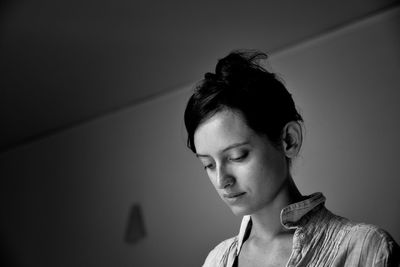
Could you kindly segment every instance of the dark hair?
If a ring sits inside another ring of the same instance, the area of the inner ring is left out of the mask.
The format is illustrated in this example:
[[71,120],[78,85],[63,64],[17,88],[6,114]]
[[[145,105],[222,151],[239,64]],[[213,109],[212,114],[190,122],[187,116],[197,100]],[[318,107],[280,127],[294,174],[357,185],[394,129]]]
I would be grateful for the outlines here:
[[287,123],[291,121],[303,121],[301,116],[297,111],[293,99],[281,81],[277,78],[275,74],[268,71],[261,66],[259,61],[267,58],[266,54],[258,51],[246,50],[237,50],[232,52],[227,56],[219,60],[216,66],[215,73],[206,73],[203,80],[197,85],[193,94],[190,98],[187,104],[184,115],[184,120],[188,135],[187,145],[195,154],[194,134],[199,125],[219,111],[225,109],[229,109],[241,112],[248,126],[256,132],[260,134],[265,134],[273,144],[280,146],[282,130]]

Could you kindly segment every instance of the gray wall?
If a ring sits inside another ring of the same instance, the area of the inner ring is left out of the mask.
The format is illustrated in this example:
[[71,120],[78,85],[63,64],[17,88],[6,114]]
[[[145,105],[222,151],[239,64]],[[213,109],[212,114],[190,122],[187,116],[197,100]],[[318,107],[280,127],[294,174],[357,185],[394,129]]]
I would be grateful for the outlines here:
[[[185,147],[185,134],[182,122],[183,111],[191,85],[172,93],[35,142],[0,155],[0,175],[2,183],[0,190],[1,213],[0,228],[1,247],[16,266],[199,266],[209,250],[220,241],[235,234],[241,218],[235,218],[219,199],[198,162]],[[400,164],[400,124],[399,120],[400,48],[399,25],[400,11],[396,9],[272,55],[271,60],[272,68],[281,74],[305,118],[305,141],[301,156],[296,161],[293,172],[296,181],[304,195],[321,190],[327,197],[327,206],[335,212],[355,220],[377,224],[386,229],[400,242],[399,179],[397,168]],[[141,242],[131,246],[123,241],[130,207],[135,203],[142,205],[148,236]]]

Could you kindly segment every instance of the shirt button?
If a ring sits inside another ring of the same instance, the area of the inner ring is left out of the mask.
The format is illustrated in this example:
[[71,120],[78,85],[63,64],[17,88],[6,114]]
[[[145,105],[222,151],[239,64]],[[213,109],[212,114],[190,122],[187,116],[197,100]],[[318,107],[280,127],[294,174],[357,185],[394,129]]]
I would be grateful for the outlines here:
[[299,236],[299,237],[302,241],[305,237],[305,234],[303,233],[302,232]]

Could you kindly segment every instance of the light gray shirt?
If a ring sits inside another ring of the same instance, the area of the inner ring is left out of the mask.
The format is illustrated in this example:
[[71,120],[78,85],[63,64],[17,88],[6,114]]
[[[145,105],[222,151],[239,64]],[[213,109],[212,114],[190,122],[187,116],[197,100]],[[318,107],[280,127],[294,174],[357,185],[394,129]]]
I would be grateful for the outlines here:
[[[295,229],[293,240],[292,253],[286,265],[288,267],[299,267],[306,266],[310,267],[319,266],[331,266],[336,267],[349,266],[400,266],[400,249],[398,245],[388,233],[381,229],[373,225],[361,223],[354,223],[345,218],[335,215],[325,208],[325,197],[320,193],[314,193],[301,202],[292,204],[281,210],[281,222],[284,227],[288,229]],[[209,254],[205,261],[203,267],[230,267],[234,266],[235,259],[240,253],[241,248],[245,238],[251,230],[251,217],[248,215],[243,218],[238,236],[225,240],[215,247]]]

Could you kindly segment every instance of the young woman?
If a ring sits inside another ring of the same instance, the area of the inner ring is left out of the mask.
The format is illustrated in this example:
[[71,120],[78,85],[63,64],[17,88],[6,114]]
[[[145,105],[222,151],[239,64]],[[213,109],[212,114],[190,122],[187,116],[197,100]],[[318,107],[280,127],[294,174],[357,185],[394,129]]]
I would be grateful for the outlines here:
[[267,58],[265,54],[254,51],[235,51],[218,62],[215,73],[206,73],[188,102],[184,116],[188,137],[188,146],[195,154],[204,166],[211,181],[221,198],[231,209],[233,213],[243,218],[238,236],[223,241],[211,251],[205,261],[204,266],[344,266],[399,266],[400,248],[388,233],[372,225],[355,223],[333,214],[324,207],[325,197],[319,192],[306,197],[300,193],[293,180],[290,171],[291,162],[298,154],[302,144],[302,117],[297,111],[291,95],[277,77],[260,66],[259,61]]

